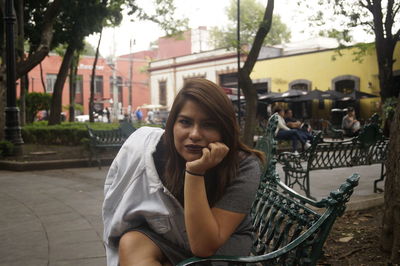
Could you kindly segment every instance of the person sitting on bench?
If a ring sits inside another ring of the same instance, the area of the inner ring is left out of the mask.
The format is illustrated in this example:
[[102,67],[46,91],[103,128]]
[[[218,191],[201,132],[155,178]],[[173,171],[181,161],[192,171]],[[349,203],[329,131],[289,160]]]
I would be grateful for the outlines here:
[[309,124],[305,123],[303,123],[295,118],[293,117],[293,113],[291,109],[286,109],[285,112],[285,122],[287,126],[291,129],[293,129],[298,130],[303,139],[310,143],[312,142],[313,138],[312,134],[310,133],[312,130]]
[[303,150],[308,148],[312,145],[308,143],[307,143],[305,138],[300,134],[298,130],[294,129],[290,129],[286,124],[286,123],[284,119],[284,110],[279,107],[278,106],[275,110],[276,113],[278,113],[278,125],[275,133],[276,139],[281,140],[291,140],[292,142],[292,152],[296,152],[298,141],[302,144],[302,148]]
[[355,114],[354,108],[352,107],[348,107],[347,112],[347,114],[343,117],[342,122],[342,128],[345,132],[345,135],[349,137],[353,137],[358,135],[360,128],[360,122],[356,119]]

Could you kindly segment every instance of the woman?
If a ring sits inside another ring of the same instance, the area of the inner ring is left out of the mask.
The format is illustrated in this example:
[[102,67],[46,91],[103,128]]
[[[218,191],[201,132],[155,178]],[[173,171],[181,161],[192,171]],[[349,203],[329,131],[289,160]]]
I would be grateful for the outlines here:
[[111,166],[105,182],[105,199],[103,207],[104,235],[108,265],[171,265],[194,255],[204,257],[216,254],[245,255],[249,253],[252,241],[249,212],[259,183],[261,153],[246,146],[239,140],[239,131],[232,104],[220,86],[204,79],[192,79],[187,81],[176,97],[167,121],[165,131],[159,128],[142,127],[135,131],[123,146]]
[[358,135],[360,128],[360,122],[356,119],[354,107],[348,107],[347,110],[347,114],[343,117],[342,122],[342,128],[345,132],[345,135],[349,137],[353,137]]

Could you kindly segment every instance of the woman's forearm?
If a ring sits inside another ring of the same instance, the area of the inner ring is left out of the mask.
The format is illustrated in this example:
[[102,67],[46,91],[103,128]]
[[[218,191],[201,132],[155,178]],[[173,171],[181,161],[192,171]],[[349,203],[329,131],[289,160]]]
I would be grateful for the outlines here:
[[192,253],[197,256],[204,257],[210,256],[214,254],[221,244],[219,236],[219,226],[211,211],[207,198],[205,186],[204,177],[190,175],[186,172],[184,190],[184,212],[186,229]]

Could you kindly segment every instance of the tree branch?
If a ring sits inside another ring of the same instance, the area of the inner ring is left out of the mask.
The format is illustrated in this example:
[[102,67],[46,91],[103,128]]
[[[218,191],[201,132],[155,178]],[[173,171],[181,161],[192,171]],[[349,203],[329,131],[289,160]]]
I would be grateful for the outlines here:
[[250,75],[251,72],[257,60],[258,55],[263,43],[265,37],[268,33],[271,27],[272,23],[272,18],[274,6],[274,2],[273,0],[269,0],[263,17],[263,21],[261,22],[260,27],[257,32],[252,46],[246,61],[242,69],[246,75]]
[[393,38],[391,28],[392,30],[393,22],[393,15],[392,11],[393,7],[393,0],[388,0],[387,5],[387,11],[385,21],[385,30],[387,38],[390,40]]
[[53,28],[55,21],[55,19],[60,11],[61,0],[54,0],[45,12],[43,21],[44,21],[42,30],[41,39],[40,43],[36,51],[32,54],[25,60],[20,62],[16,66],[16,77],[17,79],[29,72],[32,69],[42,61],[49,52],[53,36]]

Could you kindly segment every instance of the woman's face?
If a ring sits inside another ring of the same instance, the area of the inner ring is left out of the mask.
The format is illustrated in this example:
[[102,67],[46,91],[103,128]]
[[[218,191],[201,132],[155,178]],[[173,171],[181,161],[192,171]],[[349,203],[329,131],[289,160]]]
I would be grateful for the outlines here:
[[182,109],[178,114],[173,127],[174,144],[177,151],[185,161],[193,161],[199,159],[202,155],[202,149],[213,142],[219,142],[222,140],[221,135],[218,129],[218,124],[210,117],[206,113],[196,102],[189,100],[184,104]]

